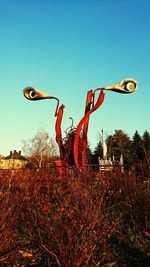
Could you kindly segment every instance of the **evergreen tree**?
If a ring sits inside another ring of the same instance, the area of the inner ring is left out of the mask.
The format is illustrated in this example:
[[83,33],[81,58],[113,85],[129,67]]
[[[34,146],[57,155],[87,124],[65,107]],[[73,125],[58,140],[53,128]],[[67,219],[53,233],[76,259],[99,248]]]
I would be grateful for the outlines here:
[[131,162],[131,152],[130,154],[131,146],[131,141],[128,135],[121,130],[115,130],[115,131],[114,135],[109,135],[106,140],[107,145],[108,149],[108,157],[116,156],[115,157],[115,159],[119,161],[120,159],[121,154],[122,154],[124,159],[124,163],[126,164]]
[[103,156],[103,152],[102,143],[100,140],[97,144],[97,145],[94,150],[92,158],[92,163],[94,164],[98,164],[99,163],[98,160],[99,156],[101,159]]
[[146,130],[143,134],[142,140],[143,144],[143,147],[145,155],[145,161],[148,165],[150,161],[150,135],[148,131]]
[[93,154],[91,149],[89,145],[87,145],[87,151],[86,149],[87,159],[87,163],[91,164],[93,160]]
[[133,162],[139,162],[144,160],[145,154],[143,144],[142,138],[141,137],[137,130],[136,131],[134,135],[133,134],[132,143],[132,154]]

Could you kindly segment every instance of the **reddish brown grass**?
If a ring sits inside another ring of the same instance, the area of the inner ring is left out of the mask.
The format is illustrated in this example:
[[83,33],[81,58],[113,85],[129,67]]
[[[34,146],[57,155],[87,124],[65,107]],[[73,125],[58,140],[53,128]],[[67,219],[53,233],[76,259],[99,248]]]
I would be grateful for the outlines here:
[[123,251],[122,246],[130,246],[139,250],[143,258],[138,258],[137,262],[141,262],[148,258],[147,252],[148,248],[147,239],[145,241],[142,232],[149,231],[149,192],[147,184],[134,175],[123,173],[118,169],[110,173],[87,172],[78,174],[70,174],[64,175],[63,180],[55,169],[37,171],[28,170],[16,171],[2,171],[0,174],[0,206],[1,214],[0,259],[2,266],[69,266],[103,266],[110,262],[115,262],[115,266],[134,266],[131,259],[129,263],[128,253]]

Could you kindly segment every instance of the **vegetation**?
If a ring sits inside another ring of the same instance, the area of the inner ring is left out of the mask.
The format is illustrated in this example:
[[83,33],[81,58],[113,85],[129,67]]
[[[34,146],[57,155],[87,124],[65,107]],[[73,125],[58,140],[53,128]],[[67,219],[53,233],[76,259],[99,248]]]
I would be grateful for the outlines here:
[[149,180],[136,176],[133,174],[122,173],[118,168],[109,173],[89,172],[77,174],[73,172],[67,175],[60,176],[55,168],[51,168],[50,170],[32,171],[33,170],[5,171],[0,172],[0,198],[1,220],[0,224],[1,230],[0,235],[0,263],[2,267],[31,266],[62,266],[75,267],[90,266],[114,266],[126,267],[130,266],[143,267],[149,266],[150,261],[149,246],[150,231],[149,202],[150,198],[149,185]]
[[[29,266],[56,267],[112,267],[142,267],[150,266],[150,209],[150,173],[149,169],[150,153],[150,135],[146,130],[141,138],[137,130],[131,140],[122,130],[116,130],[114,134],[107,137],[106,142],[109,148],[108,153],[113,154],[117,160],[120,154],[122,154],[127,165],[124,172],[116,166],[113,167],[113,171],[94,171],[89,167],[87,171],[78,172],[73,168],[65,168],[61,171],[56,167],[47,164],[55,159],[55,146],[53,146],[53,142],[45,132],[39,132],[25,147],[29,153],[31,158],[35,160],[37,168],[29,168],[22,170],[0,170],[0,208],[1,212],[0,227],[0,266],[5,267]],[[87,146],[88,156],[95,161],[102,152],[102,145],[100,140],[93,154]],[[67,138],[64,141],[64,151],[68,151],[68,147],[71,147],[72,141],[74,137],[74,131],[70,131]],[[72,155],[72,150],[69,150],[70,154],[66,155],[66,159],[73,160]]]
[[[144,132],[142,138],[140,135],[137,130],[134,134],[132,138],[131,138],[125,133],[121,130],[115,130],[115,132],[113,135],[109,135],[106,139],[106,143],[108,148],[108,158],[114,156],[117,161],[120,159],[120,155],[122,154],[124,159],[124,163],[128,169],[134,165],[139,165],[139,163],[143,165],[149,165],[150,159],[150,135],[148,131]],[[96,162],[98,157],[102,157],[102,145],[101,138],[95,148],[93,155],[93,162]]]
[[[108,158],[113,158],[114,157],[116,161],[119,161],[121,154],[123,155],[124,163],[126,169],[131,169],[135,166],[141,165],[148,166],[150,161],[150,133],[146,130],[141,137],[137,130],[135,132],[132,138],[131,138],[125,133],[121,130],[115,130],[115,133],[107,136],[106,140],[107,148],[108,148],[107,153]],[[57,147],[56,143],[53,139],[48,136],[50,135],[41,128],[35,135],[34,137],[29,140],[23,140],[23,149],[24,155],[30,159],[30,163],[28,167],[33,167],[37,168],[48,167],[54,160],[58,159]],[[74,141],[75,128],[71,127],[66,133],[66,136],[63,141],[63,147],[64,161],[66,162],[66,166],[68,164],[74,165],[73,147],[72,145]],[[101,137],[100,137],[98,142],[93,152],[91,150],[89,146],[87,146],[87,163],[98,164],[98,157],[103,157],[103,151]]]
[[23,140],[23,151],[26,157],[28,157],[30,160],[28,167],[32,168],[34,167],[36,168],[47,167],[49,162],[57,157],[57,151],[56,144],[53,139],[49,137],[48,133],[43,130],[44,129],[39,129],[41,130],[38,130],[34,137],[28,140]]

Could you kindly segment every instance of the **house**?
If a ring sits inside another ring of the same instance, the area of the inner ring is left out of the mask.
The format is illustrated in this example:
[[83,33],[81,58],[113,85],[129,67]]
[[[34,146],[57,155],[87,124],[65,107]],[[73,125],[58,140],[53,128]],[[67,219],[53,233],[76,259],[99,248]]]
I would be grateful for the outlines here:
[[14,152],[10,151],[10,154],[7,156],[1,159],[0,160],[0,169],[18,169],[25,168],[28,162],[28,160],[24,157],[21,155],[21,151],[17,152],[15,149]]

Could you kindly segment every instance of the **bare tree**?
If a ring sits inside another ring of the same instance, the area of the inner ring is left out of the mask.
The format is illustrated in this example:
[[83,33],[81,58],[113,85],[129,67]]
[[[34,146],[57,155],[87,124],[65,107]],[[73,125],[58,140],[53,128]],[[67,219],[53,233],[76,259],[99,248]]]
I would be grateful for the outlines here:
[[34,137],[28,140],[23,140],[23,151],[26,156],[31,158],[32,160],[32,161],[36,162],[37,167],[40,168],[46,166],[49,161],[57,156],[57,150],[55,141],[51,138],[49,136],[47,132],[46,133],[43,129],[39,129],[41,130],[38,130]]

